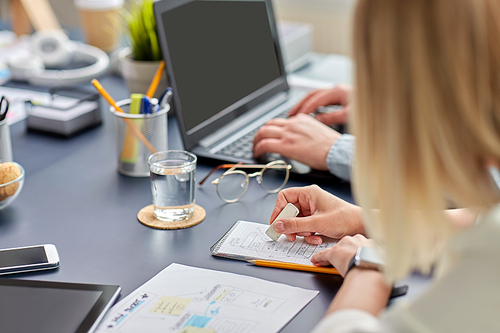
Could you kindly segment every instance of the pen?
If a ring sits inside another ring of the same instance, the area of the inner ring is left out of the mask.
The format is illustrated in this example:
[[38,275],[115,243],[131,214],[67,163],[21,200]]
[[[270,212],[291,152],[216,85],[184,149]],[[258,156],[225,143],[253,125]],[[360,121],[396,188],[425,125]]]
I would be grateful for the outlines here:
[[[110,105],[114,107],[117,112],[124,113],[123,109],[120,108],[113,99],[102,86],[97,79],[93,79],[91,82],[101,95]],[[141,132],[133,122],[126,118],[122,118],[132,130],[138,139],[140,139],[143,143],[153,154],[156,153],[156,150],[147,139]]]
[[173,93],[173,92],[171,87],[168,87],[160,98],[160,109],[163,109],[165,105],[169,103],[172,97]]
[[307,265],[291,263],[273,261],[265,260],[248,260],[249,263],[259,266],[279,268],[286,269],[304,271],[340,275],[336,268],[329,267],[319,267],[311,265]]
[[151,102],[147,96],[143,96],[145,97],[142,97],[142,109],[144,114],[151,114],[152,112],[151,108],[152,108]]
[[156,90],[161,79],[161,74],[162,76],[165,65],[164,61],[162,60],[156,72],[150,85],[146,94],[149,98],[152,98]]
[[155,113],[159,111],[160,109],[159,103],[157,98],[151,98],[150,101],[150,109],[151,113]]

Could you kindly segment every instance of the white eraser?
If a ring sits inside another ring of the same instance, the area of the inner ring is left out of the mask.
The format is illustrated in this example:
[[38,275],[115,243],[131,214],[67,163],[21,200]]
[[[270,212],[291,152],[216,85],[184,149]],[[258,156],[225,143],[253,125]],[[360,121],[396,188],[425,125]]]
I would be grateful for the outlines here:
[[274,228],[274,223],[279,220],[284,218],[288,218],[295,217],[299,214],[299,211],[297,207],[290,203],[289,202],[276,218],[266,231],[266,234],[274,241],[276,241],[281,235],[281,234],[275,231]]

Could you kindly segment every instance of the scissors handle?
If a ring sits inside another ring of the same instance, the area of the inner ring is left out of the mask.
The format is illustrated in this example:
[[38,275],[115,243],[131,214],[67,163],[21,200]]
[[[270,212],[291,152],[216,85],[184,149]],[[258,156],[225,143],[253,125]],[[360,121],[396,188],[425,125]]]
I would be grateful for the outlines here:
[[4,96],[3,95],[0,99],[0,121],[3,121],[6,117],[7,113],[9,109],[9,103],[8,99]]

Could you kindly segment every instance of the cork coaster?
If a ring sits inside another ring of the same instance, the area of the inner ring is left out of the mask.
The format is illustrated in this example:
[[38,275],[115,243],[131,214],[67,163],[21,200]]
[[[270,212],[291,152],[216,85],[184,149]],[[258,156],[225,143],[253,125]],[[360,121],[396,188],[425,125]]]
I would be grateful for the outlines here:
[[137,217],[140,222],[145,225],[152,228],[161,229],[178,229],[187,228],[198,224],[204,220],[206,216],[206,213],[205,209],[198,205],[195,205],[193,214],[191,218],[187,220],[168,222],[157,219],[154,214],[154,207],[152,204],[143,208],[138,212]]

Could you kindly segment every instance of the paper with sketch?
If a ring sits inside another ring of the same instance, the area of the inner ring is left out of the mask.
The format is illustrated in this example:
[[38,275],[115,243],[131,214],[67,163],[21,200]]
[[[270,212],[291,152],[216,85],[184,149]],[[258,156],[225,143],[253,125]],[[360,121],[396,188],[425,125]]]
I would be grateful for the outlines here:
[[277,332],[284,326],[314,298],[319,292],[267,281],[237,274],[191,267],[178,264],[172,264],[118,303],[111,309],[98,327],[97,332],[113,332],[128,333],[145,332],[200,333],[254,333]]
[[318,245],[307,244],[302,237],[297,237],[297,240],[293,242],[288,241],[286,237],[282,236],[276,241],[273,241],[264,233],[270,225],[253,222],[243,221],[237,221],[227,233],[215,244],[211,248],[212,255],[241,260],[250,260],[255,259],[279,261],[308,265],[312,265],[310,261],[312,255],[334,245],[336,241],[326,237],[321,236],[323,240],[322,244]]

